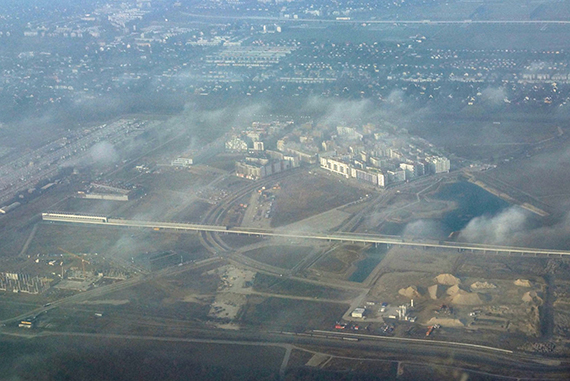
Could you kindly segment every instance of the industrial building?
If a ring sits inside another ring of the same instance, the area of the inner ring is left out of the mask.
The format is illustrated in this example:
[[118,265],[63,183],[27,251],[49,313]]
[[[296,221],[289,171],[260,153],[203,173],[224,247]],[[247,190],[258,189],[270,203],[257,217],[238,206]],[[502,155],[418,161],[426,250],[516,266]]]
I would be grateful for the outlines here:
[[361,307],[359,307],[352,311],[351,316],[351,317],[356,318],[364,318],[365,316],[366,309]]
[[0,210],[0,214],[6,214],[11,211],[15,209],[21,205],[21,203],[17,202],[15,202],[9,205],[1,207]]
[[128,194],[124,194],[102,193],[87,193],[79,191],[77,194],[79,198],[92,199],[100,200],[115,201],[127,201],[130,199]]
[[136,197],[136,195],[140,193],[140,189],[132,187],[131,188],[102,183],[92,182],[86,191],[77,191],[77,197],[79,198],[114,201],[127,201]]
[[194,158],[189,156],[184,156],[186,157],[179,157],[171,161],[171,166],[178,167],[189,167],[194,164]]

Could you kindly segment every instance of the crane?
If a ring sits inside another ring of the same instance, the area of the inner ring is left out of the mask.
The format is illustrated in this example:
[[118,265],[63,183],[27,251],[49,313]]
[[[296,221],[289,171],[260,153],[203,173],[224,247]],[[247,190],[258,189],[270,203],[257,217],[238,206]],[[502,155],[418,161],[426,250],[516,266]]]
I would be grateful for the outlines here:
[[82,263],[82,268],[84,279],[85,277],[85,263],[86,261],[89,265],[90,263],[90,262],[83,258],[60,247],[57,248],[59,249],[65,253],[70,255],[79,259],[81,259]]

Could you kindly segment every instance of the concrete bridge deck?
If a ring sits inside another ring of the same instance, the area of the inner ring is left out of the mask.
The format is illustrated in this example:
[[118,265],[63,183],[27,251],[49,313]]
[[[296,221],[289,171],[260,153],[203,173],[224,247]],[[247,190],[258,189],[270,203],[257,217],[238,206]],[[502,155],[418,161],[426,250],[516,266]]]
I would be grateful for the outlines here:
[[570,251],[522,247],[493,245],[470,243],[431,240],[397,236],[337,232],[333,233],[322,233],[298,231],[288,231],[284,229],[257,229],[237,227],[229,227],[217,225],[205,225],[185,223],[118,219],[96,216],[66,213],[42,213],[42,220],[47,221],[66,222],[70,223],[142,228],[148,228],[156,230],[169,230],[207,232],[289,238],[294,239],[311,239],[331,241],[393,245],[424,248],[435,248],[484,253],[507,254],[518,254],[535,256],[558,257],[570,256]]

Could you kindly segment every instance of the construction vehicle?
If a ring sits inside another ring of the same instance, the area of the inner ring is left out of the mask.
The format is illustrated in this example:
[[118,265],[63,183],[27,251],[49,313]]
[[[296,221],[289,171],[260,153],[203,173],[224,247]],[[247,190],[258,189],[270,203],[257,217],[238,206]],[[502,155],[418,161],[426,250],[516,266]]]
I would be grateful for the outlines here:
[[430,336],[434,329],[434,326],[429,326],[427,331],[426,332],[426,337],[429,336]]

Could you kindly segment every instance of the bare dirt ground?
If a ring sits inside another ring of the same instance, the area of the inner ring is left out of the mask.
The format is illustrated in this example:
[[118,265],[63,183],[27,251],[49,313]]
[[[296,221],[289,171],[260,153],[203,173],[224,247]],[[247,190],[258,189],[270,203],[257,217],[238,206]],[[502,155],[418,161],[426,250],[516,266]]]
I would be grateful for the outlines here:
[[38,229],[29,246],[28,251],[29,255],[63,253],[62,249],[74,253],[81,253],[96,254],[110,260],[125,261],[130,261],[142,254],[171,250],[179,252],[188,260],[197,260],[203,258],[207,255],[207,251],[200,243],[197,234],[185,234],[123,229],[115,229],[106,227],[48,223],[43,223],[38,226]]
[[225,266],[218,269],[221,281],[216,297],[210,308],[209,317],[220,319],[234,320],[238,317],[241,310],[247,304],[247,293],[252,289],[255,272],[237,268],[233,266]]
[[305,171],[300,171],[294,176],[290,176],[281,182],[281,190],[280,195],[275,202],[275,214],[271,222],[272,227],[278,227],[290,224],[307,218],[359,199],[367,194],[365,190],[357,186],[354,186],[345,181],[329,174],[324,174],[319,171],[312,171],[310,175]]
[[325,232],[333,230],[343,223],[345,220],[352,215],[348,213],[337,209],[331,210],[282,227],[282,229],[286,229],[289,231],[309,231]]
[[461,255],[453,250],[447,250],[415,248],[393,247],[388,252],[380,265],[386,272],[399,271],[410,271],[430,273],[446,273],[452,271],[455,263]]
[[[377,303],[385,302],[392,306],[409,304],[412,298],[415,303],[410,314],[417,317],[417,323],[425,325],[440,324],[445,327],[452,327],[480,332],[488,341],[500,333],[522,334],[535,339],[540,335],[541,323],[540,309],[543,305],[546,292],[546,285],[543,279],[536,274],[521,280],[521,272],[502,267],[497,263],[521,262],[520,259],[497,257],[476,258],[480,268],[471,263],[469,255],[450,251],[413,250],[397,248],[392,248],[378,267],[380,276],[371,286],[367,299]],[[530,261],[523,261],[519,267],[527,267],[527,275],[533,271]],[[379,313],[375,307],[368,312],[372,322]],[[441,274],[451,274],[456,275],[441,275],[439,280],[435,278]],[[564,321],[564,317],[560,314],[560,320]],[[464,271],[468,267],[471,271]]]

